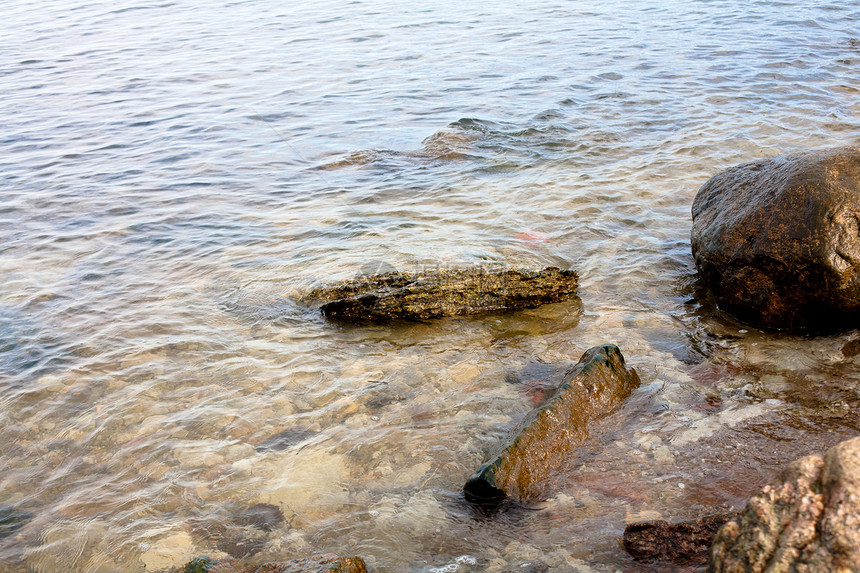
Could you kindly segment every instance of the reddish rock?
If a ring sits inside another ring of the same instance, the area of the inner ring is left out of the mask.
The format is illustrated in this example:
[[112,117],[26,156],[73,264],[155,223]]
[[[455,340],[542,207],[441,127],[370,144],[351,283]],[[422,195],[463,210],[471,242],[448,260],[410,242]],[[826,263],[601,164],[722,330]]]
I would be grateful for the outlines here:
[[799,572],[860,572],[860,438],[852,438],[829,449],[824,455],[811,455],[791,463],[773,483],[751,498],[746,508],[739,517],[728,522],[719,531],[713,543],[708,571],[712,573],[763,573],[772,571]]
[[719,528],[732,518],[736,517],[737,513],[706,516],[699,519],[675,524],[660,520],[631,524],[626,527],[623,536],[623,544],[626,551],[637,561],[648,563],[658,561],[672,562],[679,565],[704,565],[708,563],[710,548]]

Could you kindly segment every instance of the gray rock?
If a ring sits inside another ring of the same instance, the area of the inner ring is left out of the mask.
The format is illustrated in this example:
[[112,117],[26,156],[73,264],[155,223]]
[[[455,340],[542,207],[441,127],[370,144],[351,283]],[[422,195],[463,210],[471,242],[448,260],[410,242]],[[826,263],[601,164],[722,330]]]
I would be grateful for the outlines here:
[[506,311],[529,308],[574,298],[578,285],[578,277],[574,271],[549,267],[541,270],[519,270],[451,269],[416,273],[396,272],[359,278],[312,291],[301,300],[306,304],[319,304],[324,315],[331,319],[350,322],[382,322],[398,319],[426,319],[440,317]]
[[714,541],[708,570],[712,573],[815,572],[860,572],[860,438],[853,438],[831,448],[823,455],[806,456],[790,464],[773,483],[751,498],[741,517],[728,522],[720,529]]
[[857,146],[786,155],[735,166],[712,177],[699,191],[693,203],[692,250],[701,277],[714,294],[720,308],[743,322],[770,329],[830,329],[856,326],[860,313],[860,151]]
[[464,490],[467,500],[478,506],[493,506],[506,497],[511,497],[523,502],[534,502],[542,499],[555,488],[558,472],[569,463],[578,446],[582,445],[588,438],[588,423],[612,412],[640,383],[638,375],[632,368],[628,368],[618,347],[608,344],[588,349],[580,360],[565,376],[565,381],[547,403],[531,412],[520,425],[511,441],[495,456],[481,467],[465,485]]

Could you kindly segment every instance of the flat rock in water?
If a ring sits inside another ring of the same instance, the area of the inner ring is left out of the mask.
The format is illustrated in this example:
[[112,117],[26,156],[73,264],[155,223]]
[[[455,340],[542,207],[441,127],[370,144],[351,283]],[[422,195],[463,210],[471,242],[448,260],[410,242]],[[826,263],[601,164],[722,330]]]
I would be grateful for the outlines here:
[[719,528],[732,518],[737,517],[738,513],[734,513],[711,515],[691,521],[676,523],[660,520],[631,524],[626,527],[623,536],[624,549],[636,560],[645,563],[658,561],[671,562],[680,565],[707,565],[712,542]]
[[255,566],[247,566],[231,558],[220,559],[216,561],[206,557],[198,557],[185,565],[182,573],[367,573],[367,568],[363,559],[359,557],[341,557],[334,554],[324,554],[306,558],[273,563],[267,563]]
[[330,287],[315,289],[302,298],[305,303],[320,304],[321,311],[327,318],[350,322],[381,322],[399,319],[427,319],[440,317],[506,311],[529,308],[574,298],[578,285],[578,276],[574,271],[548,267],[541,270],[446,269],[433,272],[395,272],[347,281]]
[[791,154],[732,167],[712,177],[698,192],[692,207],[692,250],[699,273],[714,295],[720,308],[742,321],[762,328],[827,330],[856,327],[860,314],[860,147],[848,147],[812,152]]
[[531,412],[520,425],[512,440],[494,457],[480,468],[464,487],[466,499],[478,506],[494,506],[507,496],[523,502],[532,502],[544,499],[553,488],[555,475],[570,462],[571,454],[588,439],[588,423],[611,413],[641,383],[637,374],[632,368],[627,368],[623,357],[617,346],[609,344],[589,349],[580,360],[565,376],[565,381],[547,403]]
[[831,448],[823,455],[811,455],[791,463],[773,483],[751,498],[746,508],[739,517],[728,522],[719,531],[713,543],[708,571],[712,573],[762,573],[771,571],[860,572],[860,438],[852,438]]

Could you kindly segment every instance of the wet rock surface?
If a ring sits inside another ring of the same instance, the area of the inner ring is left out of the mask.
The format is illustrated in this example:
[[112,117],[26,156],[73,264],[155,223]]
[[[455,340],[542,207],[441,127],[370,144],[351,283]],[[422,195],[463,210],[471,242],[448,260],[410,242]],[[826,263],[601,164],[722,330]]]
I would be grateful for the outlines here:
[[323,554],[306,558],[274,563],[266,563],[255,566],[245,566],[230,558],[215,560],[205,557],[198,557],[186,564],[182,573],[367,573],[368,569],[363,559],[359,557],[341,557],[334,554]]
[[570,462],[570,455],[589,438],[588,423],[611,413],[639,384],[639,378],[635,370],[626,367],[623,356],[617,346],[608,344],[589,349],[565,377],[565,381],[548,402],[530,413],[520,425],[512,440],[499,453],[481,467],[465,485],[464,490],[467,500],[478,506],[492,507],[508,496],[524,503],[542,500],[552,489],[555,475]]
[[626,551],[637,561],[648,563],[658,561],[665,561],[683,565],[707,565],[710,550],[714,537],[721,526],[738,515],[737,512],[707,516],[691,521],[676,523],[659,520],[630,524],[625,529],[623,536],[623,544]]
[[306,304],[319,304],[324,315],[330,319],[349,322],[381,322],[399,319],[415,320],[532,308],[545,304],[564,301],[574,297],[578,286],[578,276],[574,271],[548,267],[541,270],[444,269],[433,272],[396,272],[360,278],[309,292],[301,301]]
[[714,295],[720,308],[742,321],[764,328],[779,329],[826,329],[855,325],[860,313],[860,177],[860,148],[848,147],[780,156],[735,166],[712,177],[699,191],[693,204],[692,250],[699,273]]
[[714,541],[708,570],[713,573],[781,571],[860,571],[860,438],[853,438],[831,448],[823,455],[811,455],[791,463],[779,476],[776,481],[751,498],[744,512],[721,528]]

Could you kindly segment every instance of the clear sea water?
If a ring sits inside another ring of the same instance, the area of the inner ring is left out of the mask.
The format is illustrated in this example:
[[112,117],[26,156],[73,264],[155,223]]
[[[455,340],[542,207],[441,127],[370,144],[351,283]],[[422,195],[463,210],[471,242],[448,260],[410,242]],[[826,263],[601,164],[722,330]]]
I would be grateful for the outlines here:
[[[768,334],[736,323],[716,310],[697,282],[689,247],[690,206],[697,189],[713,174],[733,164],[801,149],[860,144],[860,5],[855,2],[731,1],[438,2],[428,5],[389,1],[34,1],[6,0],[0,37],[0,505],[30,516],[0,530],[0,571],[142,572],[170,570],[196,555],[235,556],[253,564],[326,552],[360,555],[378,571],[669,571],[672,566],[640,566],[625,555],[618,541],[626,523],[649,518],[680,520],[739,506],[785,462],[860,433],[858,331],[819,337]],[[642,376],[642,386],[611,420],[599,425],[548,501],[491,517],[475,514],[462,500],[461,485],[587,347],[614,342]],[[467,266],[536,268],[550,265],[578,270],[581,300],[516,313],[367,327],[336,326],[295,302],[307,289],[383,268],[406,270]]]

